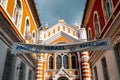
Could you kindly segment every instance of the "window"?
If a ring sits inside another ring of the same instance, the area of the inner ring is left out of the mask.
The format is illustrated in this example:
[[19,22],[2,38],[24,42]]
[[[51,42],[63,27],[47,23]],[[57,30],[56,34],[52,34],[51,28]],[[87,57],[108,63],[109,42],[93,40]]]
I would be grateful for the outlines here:
[[29,19],[26,20],[25,29],[25,39],[29,40],[31,36],[30,35],[30,24]]
[[15,6],[13,20],[14,18],[14,22],[17,28],[18,28],[19,30],[21,21],[22,13],[22,8],[20,0],[15,0],[17,1]]
[[5,8],[7,7],[8,0],[0,0],[1,5]]
[[98,80],[97,68],[95,65],[94,70],[94,80]]
[[33,74],[31,69],[29,69],[29,73],[28,80],[33,80],[33,75],[31,74]]
[[15,59],[14,55],[11,55],[10,50],[8,50],[7,53],[5,64],[4,71],[2,78],[2,80],[13,80],[12,77],[13,79],[14,67],[15,69],[14,65],[15,66],[14,62],[15,64],[14,60],[15,62],[14,58]]
[[117,61],[119,72],[120,74],[120,42],[118,43],[117,43],[114,49],[115,49],[115,54]]
[[104,80],[111,80],[109,78],[107,66],[105,57],[101,59],[102,67],[104,76]]
[[53,34],[55,34],[55,28],[53,31]]
[[68,33],[70,33],[70,28],[68,28]]
[[74,55],[72,55],[72,69],[76,69],[76,56]]
[[105,12],[105,16],[107,20],[110,16],[112,12],[112,1],[110,0],[103,0],[103,7]]
[[50,37],[50,32],[48,32],[48,37]]
[[95,29],[96,39],[99,39],[101,32],[99,19],[97,12],[96,14],[95,12],[94,17],[94,23]]
[[58,31],[60,31],[60,26],[58,26]]
[[36,43],[36,38],[35,31],[33,31],[32,36],[32,43]]
[[58,69],[60,69],[62,66],[62,57],[59,55],[58,55],[56,60],[57,68]]
[[73,33],[74,37],[76,34],[74,30]]
[[92,40],[92,32],[91,28],[88,28],[88,40]]
[[66,55],[64,55],[63,60],[63,64],[65,69],[68,69],[68,56]]
[[51,55],[49,58],[49,69],[53,69],[53,57]]
[[21,62],[20,66],[19,70],[20,68],[19,79],[20,80],[25,80],[25,76],[26,68],[25,64]]

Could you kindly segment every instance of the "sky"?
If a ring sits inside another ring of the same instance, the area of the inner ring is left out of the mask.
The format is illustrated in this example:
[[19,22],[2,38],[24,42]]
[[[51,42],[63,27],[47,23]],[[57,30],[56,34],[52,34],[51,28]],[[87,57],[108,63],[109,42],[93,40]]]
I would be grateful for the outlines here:
[[57,20],[64,19],[65,22],[70,25],[74,25],[76,24],[81,25],[81,21],[82,19],[85,6],[85,1],[87,0],[35,0],[36,7],[39,15],[39,17],[43,28],[44,26],[45,28],[45,24],[48,23],[48,27],[50,27],[54,25],[59,21]]

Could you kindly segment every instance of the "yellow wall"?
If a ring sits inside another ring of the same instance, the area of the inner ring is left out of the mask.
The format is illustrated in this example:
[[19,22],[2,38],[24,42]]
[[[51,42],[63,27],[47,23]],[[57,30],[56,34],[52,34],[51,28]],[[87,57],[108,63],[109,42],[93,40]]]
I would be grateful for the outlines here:
[[13,12],[14,8],[14,6],[15,0],[8,0],[7,9],[8,12],[11,17],[12,17]]
[[63,37],[59,37],[59,38],[55,40],[52,42],[50,43],[52,44],[62,42],[73,43],[71,41]]
[[[22,17],[20,29],[21,34],[24,36],[25,23],[26,17],[29,17],[30,23],[30,31],[33,32],[31,31],[35,30],[35,33],[37,37],[37,27],[36,29],[37,25],[36,27],[35,24],[31,14],[30,15],[30,11],[28,7],[29,7],[26,2],[28,1],[25,0],[19,0],[21,1],[22,9]],[[12,19],[13,14],[15,5],[17,5],[15,3],[17,2],[14,2],[18,0],[8,0],[7,9],[7,11],[11,18]]]

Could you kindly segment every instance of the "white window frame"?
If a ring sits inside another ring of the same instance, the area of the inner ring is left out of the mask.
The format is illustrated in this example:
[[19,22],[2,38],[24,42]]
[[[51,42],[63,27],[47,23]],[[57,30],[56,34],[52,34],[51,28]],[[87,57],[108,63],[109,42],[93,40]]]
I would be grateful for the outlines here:
[[[88,40],[92,40],[92,30],[89,26],[88,29]],[[90,34],[89,35],[89,33],[90,33]]]
[[52,57],[53,59],[53,70],[54,68],[54,59],[53,55],[50,55],[48,59],[48,68],[50,71],[49,64],[49,58]]
[[31,26],[30,22],[30,18],[27,16],[25,21],[24,32],[24,38],[26,36],[25,32],[26,34],[26,25],[27,19],[29,21],[29,30],[28,30],[29,32],[31,27],[30,26]]
[[[95,36],[96,39],[100,37],[101,35],[101,28],[99,16],[97,11],[94,12],[93,22],[94,26]],[[97,15],[98,22],[97,22],[99,26],[99,30],[98,28],[99,32],[97,32],[96,32],[95,19],[95,15]],[[98,33],[99,35],[96,34]]]
[[[107,21],[108,20],[110,16],[109,16],[107,11],[106,11],[104,7],[104,3],[103,0],[101,0],[102,8],[105,21]],[[109,2],[109,5],[111,2],[111,15],[113,11],[113,6],[114,8],[112,0],[107,0],[105,1]]]
[[15,0],[15,2],[13,14],[12,19],[14,23],[15,24],[17,29],[20,31],[21,27],[21,25],[23,14],[23,9],[22,0],[19,0],[21,4],[21,9],[19,15],[20,18],[18,18],[17,23],[16,25],[15,22],[15,16],[14,16],[16,12],[15,11],[17,3],[17,0]]
[[[36,33],[34,29],[32,32],[32,44],[33,42],[35,45],[36,41]],[[33,34],[35,34],[35,38],[33,35]]]
[[[72,61],[72,56],[75,56],[76,66],[75,70],[76,68],[77,70],[77,58],[75,54],[72,54],[71,57],[71,63]],[[73,69],[73,68],[72,67],[72,69]]]

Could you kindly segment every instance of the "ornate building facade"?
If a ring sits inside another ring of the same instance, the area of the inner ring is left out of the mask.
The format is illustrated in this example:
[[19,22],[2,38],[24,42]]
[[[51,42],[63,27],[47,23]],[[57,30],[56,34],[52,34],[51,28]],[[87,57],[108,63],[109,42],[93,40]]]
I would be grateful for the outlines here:
[[[71,52],[73,53],[67,52],[69,53],[63,52],[57,52],[57,51],[54,53],[41,53],[37,55],[38,59],[38,62],[36,70],[36,80],[91,80],[91,75],[89,66],[88,61],[89,57],[88,56],[88,52]],[[58,44],[60,45],[65,44],[69,44],[81,42],[85,42],[86,40],[86,33],[85,28],[81,28],[78,26],[71,26],[67,24],[63,21],[65,20],[59,20],[58,23],[51,27],[45,27],[44,29],[40,30],[39,35],[39,44],[55,45]]]
[[92,77],[93,80],[120,80],[120,0],[87,0],[87,1],[86,5],[82,22],[82,26],[86,29],[88,41],[93,40],[108,38],[111,38],[111,42],[113,47],[113,50],[105,50],[95,51],[89,52],[90,60],[89,59],[90,67],[91,67],[93,76]]
[[24,53],[22,54],[16,54],[16,55],[11,53],[12,44],[15,42],[23,43],[36,44],[37,42],[38,27],[39,29],[41,25],[34,2],[34,0],[0,0],[0,80],[33,80],[35,79],[35,75],[36,57],[34,54],[29,55]]

